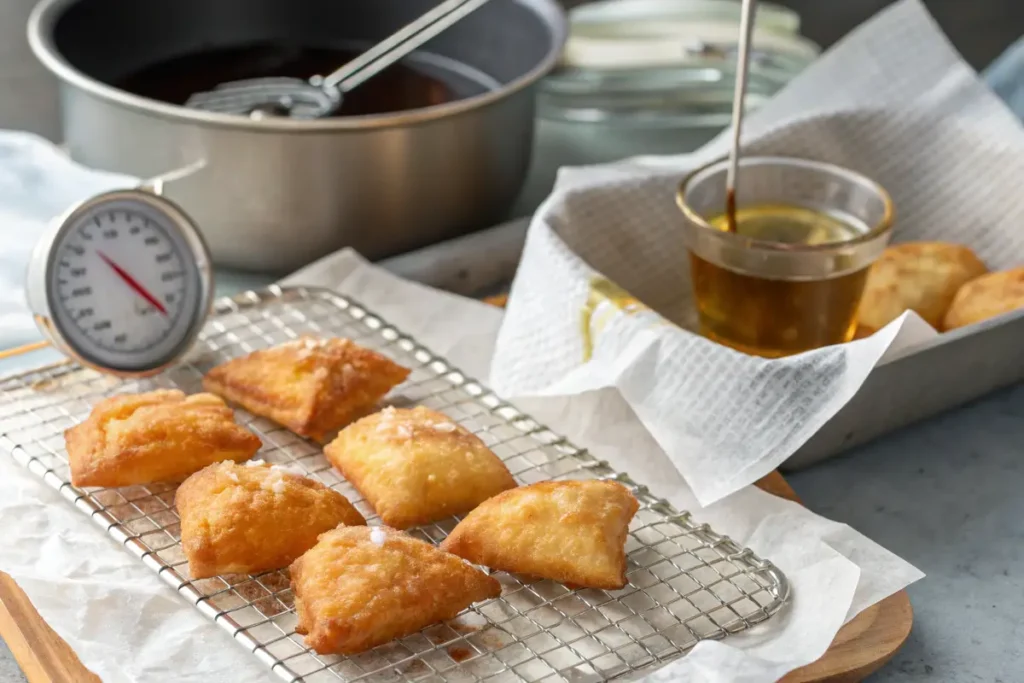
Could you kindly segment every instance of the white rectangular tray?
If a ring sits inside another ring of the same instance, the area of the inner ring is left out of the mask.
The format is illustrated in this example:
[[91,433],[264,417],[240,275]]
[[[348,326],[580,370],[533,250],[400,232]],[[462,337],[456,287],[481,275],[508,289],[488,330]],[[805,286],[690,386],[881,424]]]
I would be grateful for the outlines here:
[[966,328],[945,333],[922,345],[910,348],[875,368],[857,393],[827,424],[785,463],[784,470],[801,469],[906,426],[965,404],[992,392],[1024,380],[1024,310]]
[[[909,349],[874,369],[853,399],[782,467],[785,471],[804,468],[908,425],[962,405],[997,390],[1024,381],[1024,310],[973,326],[942,334],[928,343]],[[506,290],[515,274],[530,220],[520,219],[490,229],[391,259],[379,264],[404,277],[471,297]]]

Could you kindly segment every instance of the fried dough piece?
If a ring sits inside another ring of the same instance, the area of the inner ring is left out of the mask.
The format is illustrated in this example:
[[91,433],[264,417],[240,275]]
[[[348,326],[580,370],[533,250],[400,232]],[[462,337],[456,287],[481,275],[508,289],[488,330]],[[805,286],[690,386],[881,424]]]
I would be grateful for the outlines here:
[[342,527],[323,534],[315,546],[291,565],[291,577],[298,623],[295,632],[305,636],[305,643],[321,654],[354,654],[417,631],[433,623],[453,618],[472,603],[500,596],[501,588],[498,581],[458,558],[401,532],[385,527]]
[[300,435],[320,441],[328,434],[366,413],[395,386],[405,380],[410,371],[382,355],[362,347],[347,339],[303,337],[268,349],[257,351],[214,367],[204,377],[204,388],[240,405],[251,412],[271,419]]
[[219,397],[209,394],[186,395],[179,390],[160,390],[152,392],[111,397],[98,403],[84,422],[64,432],[73,486],[115,487],[181,480],[210,464],[226,460],[247,461],[261,446],[260,438],[234,422],[234,413]]
[[344,429],[324,451],[331,463],[349,480],[374,508],[385,524],[398,529],[404,529],[470,511],[485,500],[516,485],[506,466],[479,438],[444,415],[421,406],[411,409],[398,409],[391,407],[362,419]]
[[957,293],[945,317],[943,325],[943,330],[951,330],[982,321],[1024,307],[1024,267],[991,273],[978,278],[964,285]]
[[967,246],[940,242],[909,242],[888,247],[870,269],[858,314],[858,321],[864,336],[872,334],[897,318],[907,310],[913,310],[936,329],[940,329],[945,314],[957,291],[967,282],[989,272],[984,263]]
[[199,579],[224,574],[251,574],[286,567],[316,544],[318,535],[342,525],[353,526],[365,525],[365,519],[342,494],[285,467],[251,460],[243,466],[228,461],[212,465],[191,476],[177,489],[175,501],[181,521],[181,540],[192,578]]
[[441,544],[442,549],[481,565],[510,572],[526,574],[591,588],[618,589],[626,585],[626,558],[624,549],[630,521],[639,508],[639,503],[627,488],[615,482],[591,480],[587,481],[547,481],[507,491],[483,503],[468,515]]

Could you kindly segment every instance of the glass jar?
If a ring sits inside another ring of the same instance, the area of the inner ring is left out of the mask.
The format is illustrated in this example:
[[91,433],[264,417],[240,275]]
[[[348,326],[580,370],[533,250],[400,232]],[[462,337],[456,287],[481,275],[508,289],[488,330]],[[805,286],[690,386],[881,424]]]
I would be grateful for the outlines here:
[[[560,67],[539,84],[537,125],[532,167],[518,207],[520,215],[531,212],[550,191],[559,167],[609,162],[637,155],[669,155],[693,152],[718,134],[731,120],[741,4],[735,0],[608,0],[580,6],[570,13],[570,34]],[[746,106],[752,112],[815,60],[821,50],[799,34],[800,16],[790,10],[762,1],[757,10]]]

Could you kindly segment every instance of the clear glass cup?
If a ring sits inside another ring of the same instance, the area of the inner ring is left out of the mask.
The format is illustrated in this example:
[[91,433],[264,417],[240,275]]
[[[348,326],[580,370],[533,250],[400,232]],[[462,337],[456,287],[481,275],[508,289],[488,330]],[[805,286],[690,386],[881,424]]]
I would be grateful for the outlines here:
[[684,215],[684,235],[690,254],[691,277],[702,335],[753,356],[780,357],[851,340],[856,330],[856,316],[868,270],[889,243],[894,210],[889,195],[880,185],[859,173],[831,164],[796,157],[741,157],[737,178],[737,232],[728,232],[725,219],[727,161],[717,161],[693,172],[681,185],[676,199]]

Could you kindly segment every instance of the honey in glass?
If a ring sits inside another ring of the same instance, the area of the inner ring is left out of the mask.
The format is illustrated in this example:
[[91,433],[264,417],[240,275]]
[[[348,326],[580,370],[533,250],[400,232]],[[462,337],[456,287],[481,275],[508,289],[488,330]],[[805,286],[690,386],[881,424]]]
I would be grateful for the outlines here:
[[719,160],[694,171],[681,183],[676,200],[684,216],[681,226],[690,257],[692,283],[702,335],[748,354],[777,358],[851,340],[855,330],[856,316],[868,269],[883,251],[891,235],[893,211],[891,198],[880,185],[858,172],[822,161],[782,156],[741,156],[737,166],[735,230],[730,230],[725,212],[728,198],[726,189],[727,161]]
[[[694,293],[702,335],[746,353],[768,357],[780,357],[831,344],[849,341],[855,332],[857,311],[864,287],[868,266],[825,279],[777,279],[738,272],[704,259],[691,252],[690,261]],[[826,213],[798,206],[779,204],[764,204],[740,208],[736,213],[736,232],[739,236],[775,244],[808,246],[847,242],[868,233],[870,227],[851,216]],[[708,218],[708,225],[717,230],[728,231],[726,215],[722,214]]]

